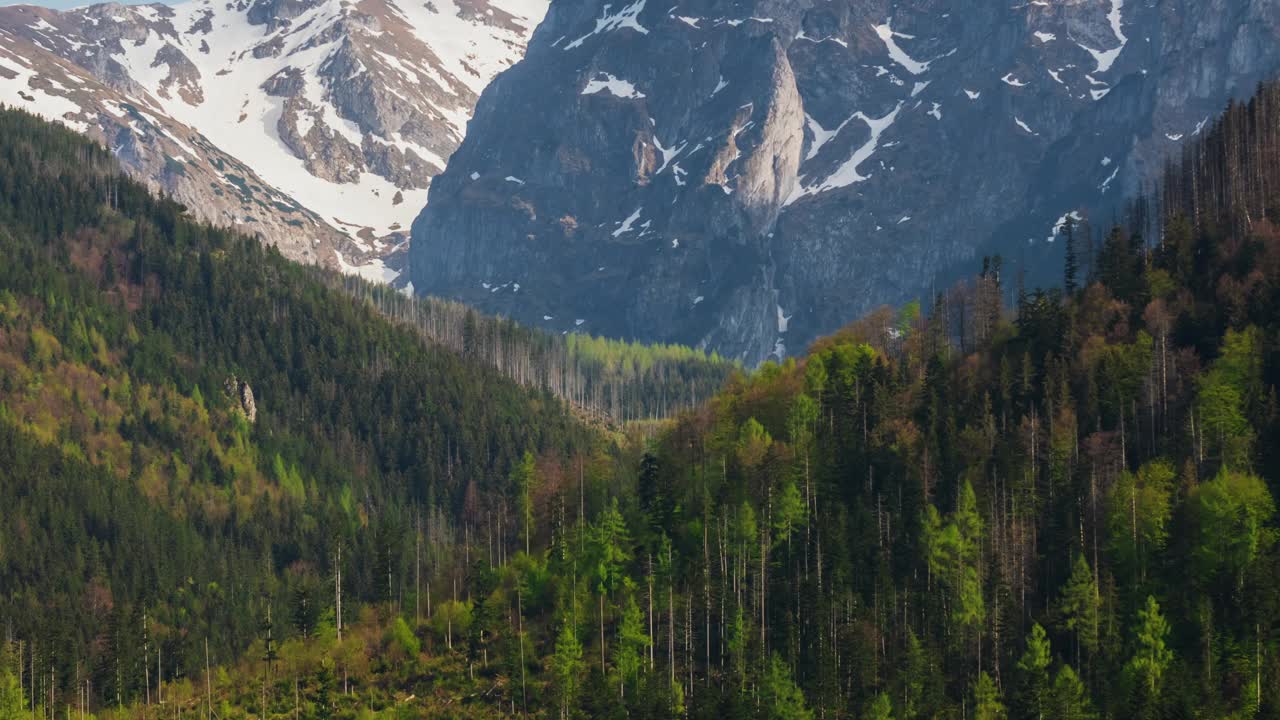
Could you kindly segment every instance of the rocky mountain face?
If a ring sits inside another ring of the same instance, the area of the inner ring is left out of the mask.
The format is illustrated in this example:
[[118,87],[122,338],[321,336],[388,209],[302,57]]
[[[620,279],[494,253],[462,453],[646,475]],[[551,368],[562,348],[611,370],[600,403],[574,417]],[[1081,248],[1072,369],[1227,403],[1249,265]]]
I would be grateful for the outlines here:
[[935,277],[994,243],[1032,262],[1047,262],[1061,219],[1069,213],[1103,212],[1147,183],[1182,139],[1196,135],[1231,97],[1245,97],[1280,65],[1280,5],[1270,0],[1037,0],[1018,3],[947,0],[554,0],[524,59],[485,89],[465,140],[430,188],[430,202],[412,227],[411,272],[417,290],[455,297],[542,327],[702,345],[751,361],[787,352],[878,304],[929,296]]
[[126,6],[108,3],[65,12],[22,6],[0,8],[0,101],[57,119],[108,144],[131,172],[184,202],[205,219],[258,233],[294,259],[340,266],[385,281],[397,276],[383,261],[403,247],[410,223],[425,203],[429,184],[461,141],[477,97],[493,76],[516,61],[546,8],[546,0],[193,0],[175,5]]

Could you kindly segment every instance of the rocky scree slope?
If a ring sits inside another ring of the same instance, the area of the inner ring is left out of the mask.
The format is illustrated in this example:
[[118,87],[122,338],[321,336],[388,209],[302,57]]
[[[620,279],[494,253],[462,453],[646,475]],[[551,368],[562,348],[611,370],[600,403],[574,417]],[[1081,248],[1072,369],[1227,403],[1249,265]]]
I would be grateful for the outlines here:
[[134,175],[187,204],[202,218],[259,234],[292,258],[360,271],[373,279],[394,280],[396,273],[379,261],[403,246],[411,221],[424,205],[429,184],[461,141],[474,104],[489,80],[521,57],[528,37],[546,9],[544,0],[191,0],[175,5],[95,5],[65,12],[22,6],[0,8],[0,102],[34,111],[102,140]]
[[1067,215],[1105,212],[1148,182],[1183,139],[1197,135],[1230,98],[1246,96],[1280,65],[1280,5],[1266,0],[1036,0],[1010,4],[957,0],[670,0],[553,1],[523,60],[484,91],[466,139],[430,188],[430,202],[413,226],[411,275],[417,290],[451,296],[543,327],[700,345],[749,362],[783,354],[880,303],[928,297],[937,276],[991,246],[1029,265],[1060,265],[1052,246]]

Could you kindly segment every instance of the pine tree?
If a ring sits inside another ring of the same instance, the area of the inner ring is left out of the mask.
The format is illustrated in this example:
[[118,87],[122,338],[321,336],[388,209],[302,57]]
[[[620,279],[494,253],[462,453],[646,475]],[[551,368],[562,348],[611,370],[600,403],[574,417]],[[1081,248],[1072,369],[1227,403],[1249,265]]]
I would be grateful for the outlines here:
[[884,693],[879,693],[872,699],[863,715],[864,720],[893,720],[892,704],[888,695]]
[[1070,665],[1063,664],[1056,675],[1052,686],[1049,718],[1053,720],[1093,720],[1095,714],[1086,689]]
[[787,666],[775,652],[768,662],[762,685],[762,705],[765,710],[765,717],[769,720],[812,720],[814,714],[806,707],[804,695],[793,679]]
[[536,471],[534,458],[531,452],[526,451],[521,460],[512,470],[511,481],[517,493],[518,504],[524,531],[525,549],[527,555],[531,550],[531,536],[533,529],[533,507],[532,494],[536,481]]
[[1076,232],[1075,220],[1068,214],[1062,231],[1065,241],[1064,284],[1063,283],[1064,292],[1070,297],[1078,290],[1078,274],[1079,270],[1077,253]]
[[980,672],[973,688],[974,700],[974,720],[1007,720],[1007,710],[1001,699],[1000,691],[990,676],[985,672]]
[[557,636],[554,652],[551,661],[552,670],[555,680],[557,693],[560,703],[560,716],[562,720],[568,718],[579,688],[579,677],[583,670],[583,647],[572,624],[566,620],[561,623],[561,628]]
[[901,696],[902,702],[899,708],[903,720],[911,720],[929,715],[932,685],[932,679],[936,677],[935,668],[930,659],[928,651],[913,630],[908,627],[901,675],[902,681]]
[[645,632],[643,617],[635,598],[629,577],[626,581],[627,587],[626,598],[617,632],[617,640],[615,644],[614,664],[618,679],[620,697],[626,697],[626,687],[635,687],[644,663],[645,653],[651,643],[651,639]]
[[605,620],[605,606],[607,598],[624,584],[626,566],[632,558],[630,536],[624,519],[618,509],[617,499],[615,497],[608,508],[602,512],[597,523],[591,530],[591,564],[594,568],[594,585],[599,601],[598,613],[600,633],[601,668],[604,669],[606,648],[604,636]]
[[1153,703],[1160,697],[1159,691],[1165,672],[1172,661],[1173,655],[1166,643],[1170,628],[1168,623],[1161,612],[1159,604],[1153,596],[1148,596],[1144,607],[1138,611],[1138,624],[1135,629],[1136,651],[1127,665],[1140,681],[1147,703]]
[[1050,644],[1044,629],[1039,623],[1034,623],[1026,641],[1026,648],[1017,664],[1020,675],[1022,717],[1044,720],[1049,703],[1049,685],[1048,668],[1051,662]]
[[1063,591],[1059,606],[1063,619],[1063,627],[1075,637],[1077,649],[1075,662],[1080,663],[1080,650],[1083,649],[1091,654],[1096,650],[1098,639],[1099,612],[1101,601],[1091,568],[1082,554],[1077,554],[1071,575]]

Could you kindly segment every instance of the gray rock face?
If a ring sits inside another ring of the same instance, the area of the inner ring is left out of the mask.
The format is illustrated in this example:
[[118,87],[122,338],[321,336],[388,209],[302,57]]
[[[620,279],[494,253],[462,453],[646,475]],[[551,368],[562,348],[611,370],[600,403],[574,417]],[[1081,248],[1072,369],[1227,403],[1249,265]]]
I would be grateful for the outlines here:
[[[547,0],[274,0],[189,0],[171,5],[97,5],[63,12],[20,6],[0,8],[0,61],[35,70],[0,86],[0,102],[21,105],[105,140],[140,178],[179,197],[205,219],[255,232],[293,258],[351,269],[369,263],[362,273],[385,281],[396,274],[378,262],[403,253],[409,225],[426,200],[426,188],[459,143],[483,84],[521,56],[528,36],[545,11]],[[36,86],[50,81],[49,100],[25,100]]]
[[753,362],[803,345],[877,305],[928,296],[939,276],[991,249],[1029,267],[1057,267],[1053,227],[1069,211],[1104,216],[1153,177],[1180,141],[1197,133],[1232,97],[1243,97],[1280,65],[1280,6],[1270,0],[1078,0],[1005,4],[964,0],[675,0],[661,5],[644,0],[554,0],[524,59],[485,89],[463,143],[431,186],[428,206],[413,225],[411,277],[418,292],[447,295],[548,328],[701,345]]

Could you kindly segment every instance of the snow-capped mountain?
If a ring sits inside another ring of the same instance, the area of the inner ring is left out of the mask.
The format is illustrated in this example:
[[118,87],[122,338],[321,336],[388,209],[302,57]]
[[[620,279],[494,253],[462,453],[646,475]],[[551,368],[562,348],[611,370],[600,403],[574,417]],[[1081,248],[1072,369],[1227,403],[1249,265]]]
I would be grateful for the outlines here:
[[390,280],[396,274],[377,261],[403,243],[410,223],[425,203],[429,184],[462,140],[475,101],[492,78],[521,57],[528,37],[545,12],[546,0],[193,0],[175,5],[97,5],[65,12],[23,6],[0,8],[0,102],[37,111],[104,140],[133,172],[180,199],[208,219],[258,232],[294,258],[331,264],[367,265],[365,274]]
[[698,344],[750,360],[794,349],[878,304],[928,298],[938,274],[961,265],[972,271],[975,254],[994,247],[1012,261],[1060,263],[1049,251],[1064,214],[1093,210],[1103,225],[1120,199],[1142,187],[1183,139],[1193,136],[1233,97],[1244,97],[1280,66],[1280,4],[1270,0],[719,0],[554,0],[524,59],[485,90],[465,141],[430,188],[430,203],[413,227],[411,274],[417,290],[453,296],[546,328]]

